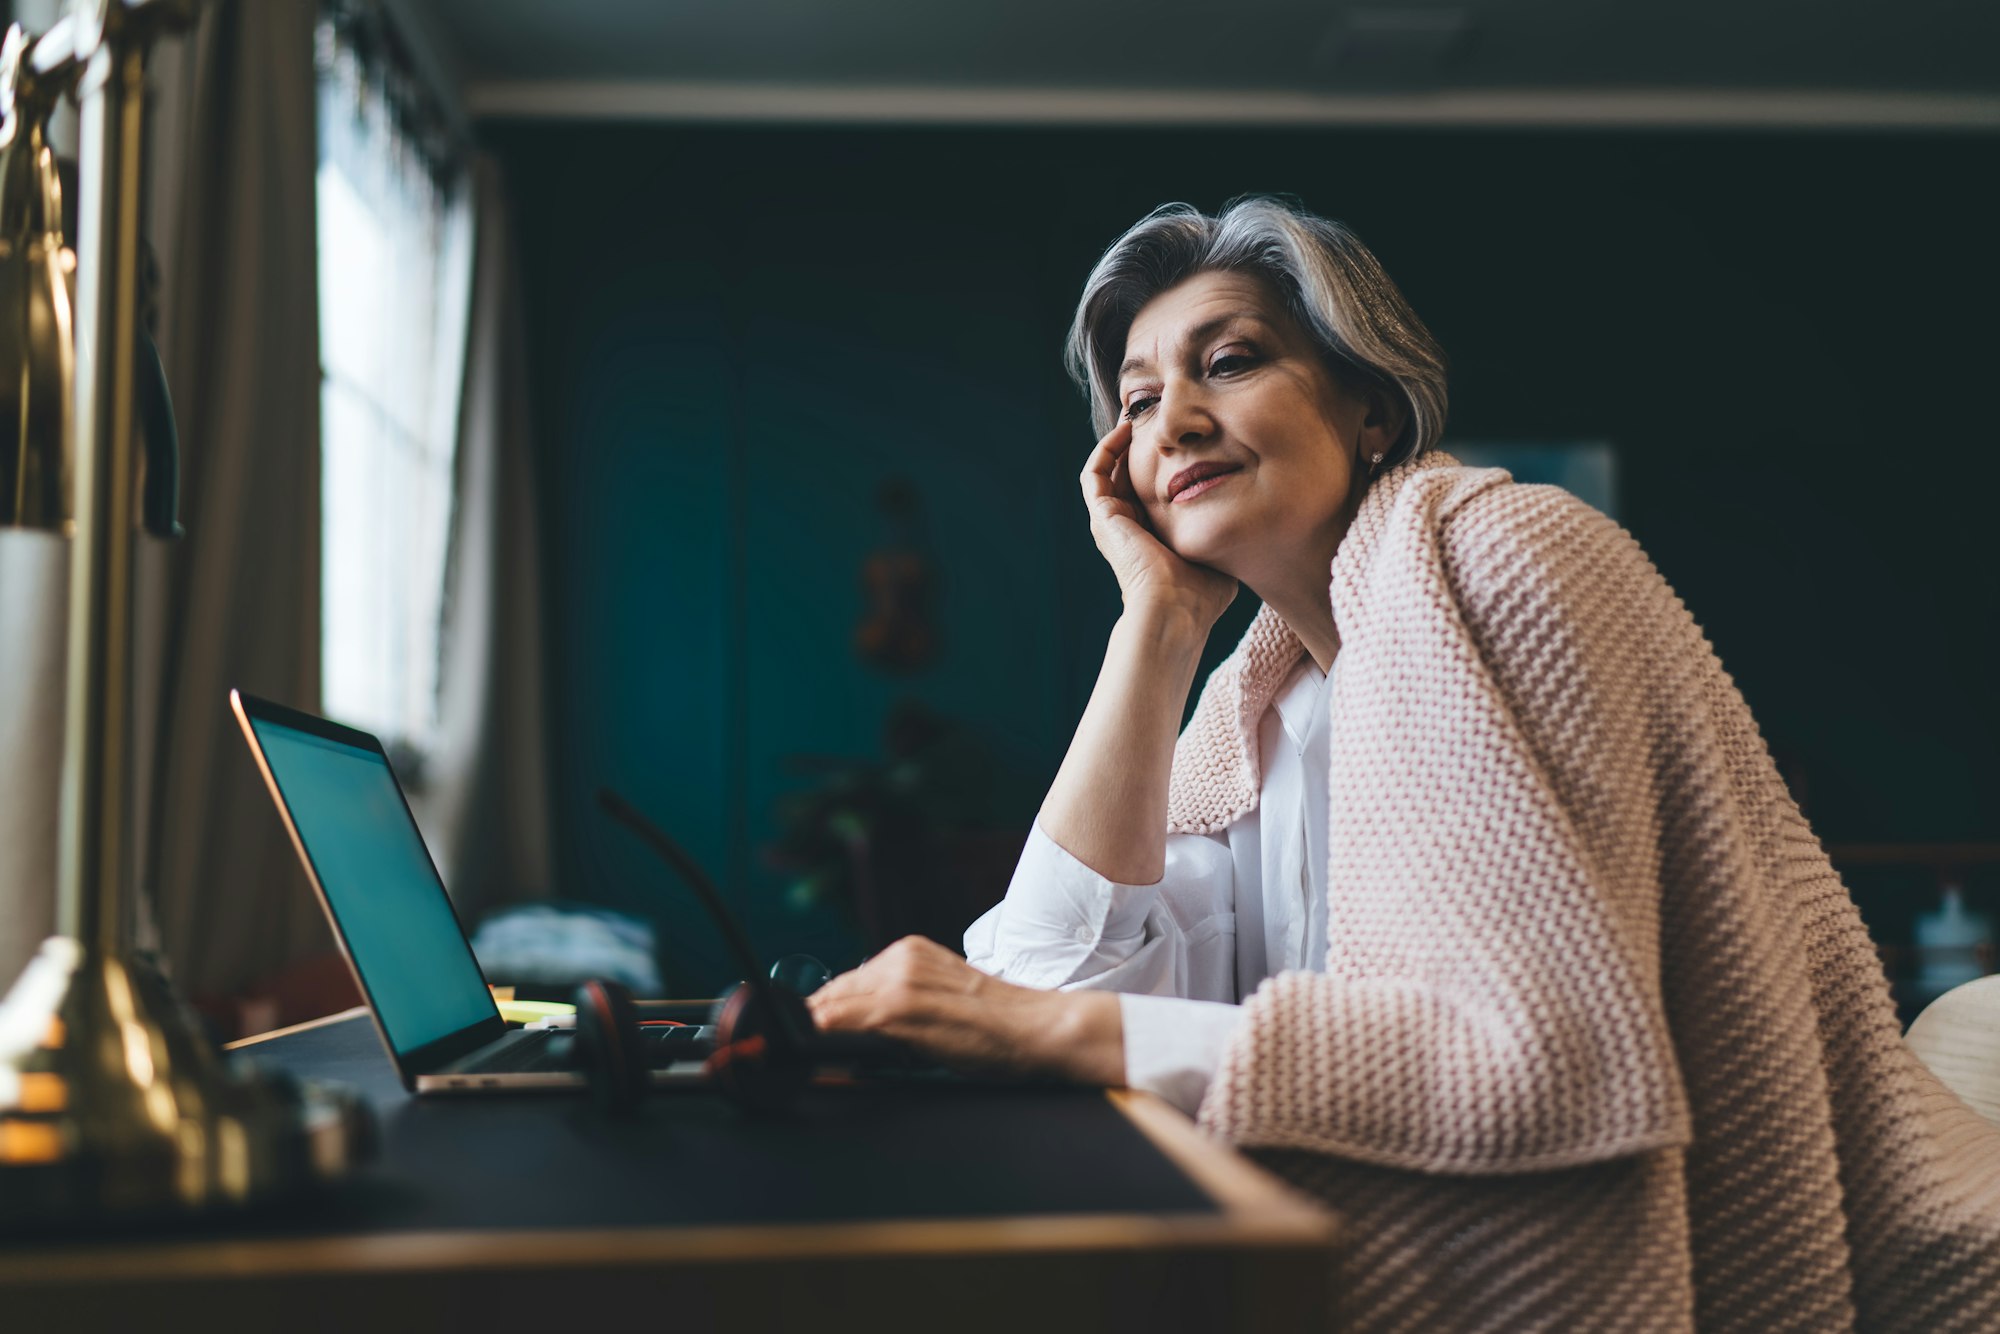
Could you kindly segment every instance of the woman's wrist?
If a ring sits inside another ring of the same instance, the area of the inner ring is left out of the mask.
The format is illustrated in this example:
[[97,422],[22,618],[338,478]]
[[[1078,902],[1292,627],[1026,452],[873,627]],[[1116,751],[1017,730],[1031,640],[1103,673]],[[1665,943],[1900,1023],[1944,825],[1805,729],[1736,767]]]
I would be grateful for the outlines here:
[[1122,1012],[1116,993],[1100,991],[1046,992],[1048,1013],[1035,1022],[1033,1032],[1021,1035],[1026,1049],[1037,1053],[1033,1065],[1079,1084],[1109,1087],[1123,1086],[1125,1075]]
[[1156,652],[1176,652],[1198,659],[1217,618],[1192,600],[1156,595],[1126,603],[1118,623]]

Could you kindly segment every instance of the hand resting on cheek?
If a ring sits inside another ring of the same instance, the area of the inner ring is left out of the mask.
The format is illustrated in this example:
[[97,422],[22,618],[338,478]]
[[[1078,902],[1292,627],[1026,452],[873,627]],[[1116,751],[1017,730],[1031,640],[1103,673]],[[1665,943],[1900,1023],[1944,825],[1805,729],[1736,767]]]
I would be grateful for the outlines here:
[[1133,486],[1130,473],[1133,422],[1122,417],[1092,450],[1080,478],[1094,542],[1116,576],[1125,606],[1168,605],[1191,611],[1204,633],[1232,602],[1237,590],[1237,579],[1184,558],[1160,540]]

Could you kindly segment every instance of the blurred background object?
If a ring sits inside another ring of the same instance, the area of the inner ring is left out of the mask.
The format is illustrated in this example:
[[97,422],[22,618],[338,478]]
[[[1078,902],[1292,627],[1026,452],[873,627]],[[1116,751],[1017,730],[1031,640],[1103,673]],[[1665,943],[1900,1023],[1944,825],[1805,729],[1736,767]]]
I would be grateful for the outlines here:
[[575,904],[533,903],[489,914],[470,941],[480,967],[488,978],[512,987],[522,995],[567,1000],[582,983],[593,978],[617,982],[643,998],[667,995],[657,963],[657,944],[651,924],[632,916]]
[[1600,441],[1556,444],[1525,441],[1492,444],[1447,438],[1440,447],[1467,466],[1505,468],[1518,483],[1558,485],[1612,518],[1619,518],[1617,452],[1612,445]]
[[780,796],[775,807],[777,837],[768,850],[768,864],[791,878],[786,903],[801,913],[833,911],[853,927],[861,950],[870,954],[903,935],[920,933],[955,944],[965,925],[1003,894],[1022,840],[1018,830],[996,824],[990,756],[982,725],[943,718],[912,697],[890,706],[877,757],[787,756],[786,769],[809,784]]
[[885,542],[866,557],[861,570],[865,609],[854,635],[855,652],[869,665],[891,675],[916,673],[931,665],[940,648],[934,617],[934,576],[923,533],[922,513],[916,490],[905,478],[891,478],[880,485],[876,504],[888,530]]

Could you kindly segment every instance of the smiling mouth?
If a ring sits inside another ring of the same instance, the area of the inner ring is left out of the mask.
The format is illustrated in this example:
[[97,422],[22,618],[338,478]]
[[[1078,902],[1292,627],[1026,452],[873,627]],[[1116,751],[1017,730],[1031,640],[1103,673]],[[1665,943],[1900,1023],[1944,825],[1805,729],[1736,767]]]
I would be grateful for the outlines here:
[[1190,500],[1212,489],[1222,481],[1240,471],[1240,467],[1216,464],[1198,464],[1177,474],[1169,483],[1169,503],[1179,503]]

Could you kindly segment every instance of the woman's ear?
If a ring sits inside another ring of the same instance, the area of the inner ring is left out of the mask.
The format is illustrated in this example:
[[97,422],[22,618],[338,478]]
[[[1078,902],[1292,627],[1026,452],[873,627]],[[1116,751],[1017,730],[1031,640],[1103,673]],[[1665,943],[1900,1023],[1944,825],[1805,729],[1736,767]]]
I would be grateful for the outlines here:
[[1367,392],[1365,413],[1359,440],[1359,453],[1364,461],[1377,455],[1389,453],[1402,435],[1407,417],[1407,407],[1400,394],[1378,387],[1370,387]]

